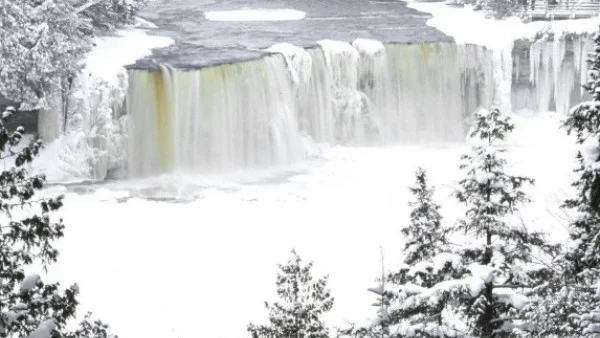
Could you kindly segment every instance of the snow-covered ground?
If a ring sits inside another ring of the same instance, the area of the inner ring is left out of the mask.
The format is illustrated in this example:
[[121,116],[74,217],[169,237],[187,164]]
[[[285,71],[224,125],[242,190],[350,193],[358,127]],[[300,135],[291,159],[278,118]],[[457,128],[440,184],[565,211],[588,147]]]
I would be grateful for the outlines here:
[[[275,299],[276,264],[287,261],[290,249],[294,248],[307,260],[314,260],[317,274],[329,274],[335,304],[326,321],[333,327],[343,326],[348,321],[363,321],[374,313],[370,305],[373,299],[366,288],[371,287],[380,270],[380,244],[385,254],[386,269],[393,269],[400,259],[402,240],[399,228],[408,221],[408,185],[412,184],[415,170],[419,165],[429,170],[432,183],[438,187],[435,198],[443,204],[443,212],[447,224],[454,222],[462,210],[449,197],[460,175],[457,166],[459,155],[469,149],[465,144],[424,145],[378,148],[324,148],[321,158],[310,160],[293,167],[209,177],[165,176],[147,180],[111,182],[90,186],[50,187],[48,193],[66,193],[65,206],[61,212],[67,226],[66,236],[59,246],[61,256],[58,264],[50,268],[50,277],[65,282],[79,282],[81,289],[82,311],[90,310],[111,324],[121,338],[190,338],[194,337],[235,338],[247,336],[246,326],[250,321],[259,322],[267,319],[263,301]],[[529,227],[549,231],[556,241],[565,237],[564,216],[557,208],[569,190],[570,173],[574,165],[574,144],[558,127],[560,116],[546,112],[531,117],[516,116],[517,128],[508,145],[515,172],[534,177],[538,183],[530,190],[535,203],[522,211],[523,220]]]
[[[58,264],[49,268],[50,279],[80,283],[82,311],[90,310],[113,326],[114,331],[124,338],[189,338],[201,336],[211,338],[237,338],[247,336],[246,324],[266,320],[265,300],[274,300],[276,265],[287,260],[293,247],[307,260],[314,260],[316,274],[330,274],[330,286],[336,302],[327,319],[331,327],[342,327],[349,321],[365,321],[373,314],[371,294],[366,291],[380,272],[380,245],[383,249],[387,269],[393,269],[401,258],[402,239],[400,229],[408,220],[408,186],[412,184],[416,167],[422,166],[429,171],[431,182],[437,186],[436,200],[442,203],[446,224],[454,223],[463,210],[449,197],[460,176],[457,166],[460,154],[468,150],[467,144],[432,144],[420,146],[400,146],[380,148],[324,147],[321,156],[289,167],[216,176],[197,177],[170,175],[150,179],[108,182],[91,185],[51,186],[46,193],[66,193],[65,206],[61,212],[67,226],[66,236],[59,246],[61,257]],[[537,184],[529,190],[534,202],[521,212],[523,222],[532,229],[548,231],[555,241],[565,239],[567,215],[558,207],[570,191],[570,178],[574,163],[575,143],[558,127],[561,116],[551,113],[514,116],[519,128],[507,144],[515,172],[535,178]],[[460,43],[477,43],[500,51],[510,45],[515,38],[532,36],[546,29],[547,23],[524,24],[517,20],[497,21],[485,19],[481,13],[449,7],[439,3],[412,3],[411,7],[434,14],[429,24],[453,36]],[[98,49],[88,59],[88,71],[114,80],[123,65],[147,54],[150,48],[170,43],[139,31],[122,32],[122,39],[98,40]],[[564,24],[554,23],[553,31],[586,32],[597,30],[597,20],[583,20]],[[226,12],[220,19],[241,18]],[[136,53],[113,53],[124,48]],[[456,21],[472,23],[456,25]]]
[[85,60],[85,68],[82,73],[95,77],[99,77],[107,81],[112,84],[116,84],[120,72],[124,71],[124,66],[135,63],[138,60],[151,54],[151,49],[166,47],[173,43],[172,39],[167,37],[157,36],[148,34],[148,29],[156,28],[153,24],[138,18],[138,24],[120,29],[111,36],[98,37],[94,39],[95,47],[87,56]]
[[516,17],[500,20],[486,18],[483,11],[474,11],[470,6],[460,7],[447,6],[444,2],[426,2],[408,1],[408,7],[433,15],[427,24],[436,28],[455,39],[457,43],[474,44],[488,47],[493,50],[500,50],[511,46],[516,39],[533,39],[540,34],[550,32],[559,36],[565,33],[581,34],[597,32],[600,21],[598,17],[588,19],[545,21],[537,21],[526,23]]

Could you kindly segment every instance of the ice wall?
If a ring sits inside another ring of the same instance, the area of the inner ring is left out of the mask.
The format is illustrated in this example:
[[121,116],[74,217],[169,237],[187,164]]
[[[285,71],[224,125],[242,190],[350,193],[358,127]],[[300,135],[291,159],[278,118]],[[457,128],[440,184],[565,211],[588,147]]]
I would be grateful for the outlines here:
[[535,111],[557,111],[566,114],[572,106],[581,100],[584,95],[580,85],[585,81],[587,73],[587,54],[593,49],[593,42],[588,36],[570,35],[567,36],[541,39],[533,42],[522,40],[517,42],[513,51],[514,63],[512,69],[513,73],[512,98],[513,105],[515,110],[524,109]]

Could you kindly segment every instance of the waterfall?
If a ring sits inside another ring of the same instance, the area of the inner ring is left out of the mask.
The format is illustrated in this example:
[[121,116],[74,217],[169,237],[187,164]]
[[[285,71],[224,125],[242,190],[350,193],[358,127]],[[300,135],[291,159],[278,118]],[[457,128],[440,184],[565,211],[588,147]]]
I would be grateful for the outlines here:
[[270,56],[263,59],[186,71],[164,67],[159,71],[131,70],[131,85],[128,100],[128,109],[131,119],[129,169],[130,175],[149,175],[178,170],[197,172],[217,172],[237,169],[267,166],[295,161],[302,156],[302,143],[297,125],[292,84],[283,58],[279,56]]
[[[494,62],[481,62],[478,57],[483,55],[478,48],[447,43],[403,45],[384,45],[377,41],[360,39],[351,43],[327,40],[320,41],[317,48],[304,49],[288,44],[279,44],[268,49],[273,55],[258,60],[221,65],[194,70],[179,70],[163,66],[160,70],[130,70],[130,89],[127,102],[130,119],[129,152],[129,173],[134,176],[152,175],[170,171],[215,172],[288,163],[303,157],[304,145],[303,135],[321,143],[356,145],[388,144],[397,142],[458,141],[464,138],[465,118],[477,107],[490,104],[491,100],[483,94],[494,90],[493,77]],[[480,53],[472,58],[466,55]]]
[[327,40],[319,41],[315,47],[305,49],[289,44],[277,44],[266,50],[272,55],[256,60],[189,70],[180,70],[164,66],[159,70],[130,70],[130,83],[127,103],[130,121],[128,167],[130,175],[142,176],[174,171],[203,172],[217,172],[290,163],[302,158],[306,152],[305,137],[320,143],[358,146],[405,143],[460,141],[464,139],[468,118],[474,110],[496,104],[506,111],[525,109],[566,111],[582,95],[575,83],[584,78],[586,53],[590,47],[586,39],[560,39],[536,42],[524,48],[518,47],[493,52],[479,46],[448,43],[408,44],[384,44],[375,40],[358,39],[351,43]]
[[565,37],[557,37],[551,40],[544,39],[531,42],[525,42],[524,46],[513,50],[516,63],[513,70],[512,102],[515,109],[527,109],[535,111],[557,111],[566,114],[574,104],[580,101],[585,94],[580,85],[586,81],[587,71],[587,53],[592,50],[593,42],[586,36],[567,36]]

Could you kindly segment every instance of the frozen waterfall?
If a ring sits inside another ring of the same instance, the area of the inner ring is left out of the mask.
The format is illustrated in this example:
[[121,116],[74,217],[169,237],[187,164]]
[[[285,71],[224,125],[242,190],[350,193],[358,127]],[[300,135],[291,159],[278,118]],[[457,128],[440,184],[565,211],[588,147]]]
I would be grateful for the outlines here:
[[403,143],[460,141],[464,139],[467,118],[475,109],[496,104],[505,110],[529,109],[566,111],[582,94],[577,85],[585,75],[585,53],[590,47],[586,38],[575,38],[516,45],[513,50],[491,51],[479,46],[450,43],[408,44],[383,44],[378,41],[359,39],[351,43],[327,40],[319,41],[317,46],[305,49],[289,44],[278,44],[268,49],[272,54],[261,59],[189,70],[179,70],[164,66],[159,70],[131,69],[129,75],[128,112],[130,120],[128,169],[131,176],[142,176],[174,171],[201,172],[217,172],[269,166],[293,162],[306,156],[306,137],[318,143],[353,145],[358,146]]
[[182,71],[165,67],[158,71],[130,71],[131,86],[128,98],[128,109],[131,120],[129,156],[129,170],[131,175],[148,175],[171,171],[195,171],[214,172],[273,165],[294,161],[302,156],[302,142],[297,124],[296,110],[294,104],[294,90],[282,56],[270,56],[263,59],[190,71]]

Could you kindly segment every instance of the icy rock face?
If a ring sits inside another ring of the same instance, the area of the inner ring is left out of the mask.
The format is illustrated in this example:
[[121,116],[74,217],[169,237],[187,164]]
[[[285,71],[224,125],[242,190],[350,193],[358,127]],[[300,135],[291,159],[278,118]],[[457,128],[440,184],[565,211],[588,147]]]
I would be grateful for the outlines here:
[[124,108],[124,104],[127,91],[127,74],[124,70],[118,76],[118,81],[111,83],[97,77],[81,74],[73,81],[72,92],[68,101],[68,113],[66,121],[63,112],[61,100],[56,99],[52,109],[40,112],[38,123],[40,136],[47,144],[46,149],[34,163],[34,168],[47,174],[49,179],[56,179],[61,180],[67,177],[74,179],[93,180],[104,180],[111,171],[124,167],[126,157],[127,131],[124,127],[126,118]]
[[517,42],[513,51],[514,62],[513,67],[513,75],[512,100],[515,110],[522,109],[527,109],[535,111],[556,111],[566,114],[572,106],[584,98],[584,93],[579,85],[585,82],[587,67],[587,53],[593,49],[593,43],[589,37],[585,36],[570,35],[566,36],[545,37],[532,42],[522,40]]

